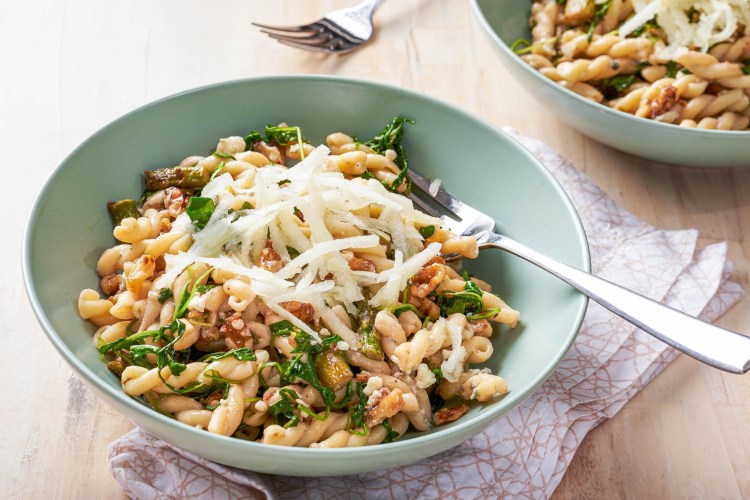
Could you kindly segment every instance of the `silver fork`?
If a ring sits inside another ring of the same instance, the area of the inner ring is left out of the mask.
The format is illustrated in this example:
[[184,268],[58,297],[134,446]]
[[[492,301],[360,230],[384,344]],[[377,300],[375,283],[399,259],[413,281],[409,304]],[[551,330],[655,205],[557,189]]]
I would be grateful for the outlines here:
[[280,43],[297,48],[311,51],[333,53],[345,53],[356,49],[369,40],[373,32],[373,14],[384,0],[365,0],[357,6],[331,11],[322,18],[314,22],[299,26],[282,27],[265,25],[258,23],[251,23]]
[[[440,218],[451,231],[460,235],[473,235],[477,237],[480,249],[497,248],[507,251],[532,263],[556,276],[614,313],[667,344],[711,366],[733,373],[744,373],[750,370],[750,338],[705,322],[625,288],[560,262],[507,237],[494,232],[495,220],[440,189],[435,196],[429,196],[430,181],[410,168],[409,172],[413,182],[424,194],[412,192],[412,201],[429,215]],[[450,215],[443,214],[436,206],[441,208]]]

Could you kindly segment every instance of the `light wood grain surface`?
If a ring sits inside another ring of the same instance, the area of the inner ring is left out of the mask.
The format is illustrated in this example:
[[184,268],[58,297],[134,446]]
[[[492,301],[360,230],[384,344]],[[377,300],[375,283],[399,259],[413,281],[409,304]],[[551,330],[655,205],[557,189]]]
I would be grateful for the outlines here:
[[[498,125],[511,125],[556,147],[622,205],[650,223],[666,228],[699,228],[705,243],[727,239],[736,268],[734,276],[747,291],[750,262],[750,171],[689,170],[657,165],[616,151],[588,139],[563,124],[530,97],[498,63],[464,0],[406,0],[386,2],[377,18],[379,29],[374,43],[347,57],[329,57],[278,46],[249,25],[250,20],[282,24],[309,21],[330,8],[351,5],[352,1],[288,0],[264,1],[131,0],[125,1],[75,0],[0,0],[0,141],[2,152],[3,201],[0,297],[4,316],[1,348],[3,362],[0,497],[118,498],[124,495],[106,468],[107,445],[132,425],[101,403],[77,380],[41,332],[27,303],[20,269],[22,232],[34,196],[59,161],[86,137],[116,117],[143,104],[191,87],[232,79],[274,74],[325,73],[365,78],[404,86],[454,103]],[[682,356],[617,415],[589,433],[555,494],[556,498],[749,498],[750,489],[750,378],[723,374]],[[721,318],[720,325],[750,332],[750,297]]]

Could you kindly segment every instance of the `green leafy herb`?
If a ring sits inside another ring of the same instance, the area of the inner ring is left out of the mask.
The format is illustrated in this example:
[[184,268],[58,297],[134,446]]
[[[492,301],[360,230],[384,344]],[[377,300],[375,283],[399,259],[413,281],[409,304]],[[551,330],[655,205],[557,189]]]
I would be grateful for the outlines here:
[[358,403],[354,406],[352,408],[350,416],[350,432],[360,435],[366,435],[368,430],[365,421],[365,414],[368,398],[364,393],[364,384],[358,382],[356,388],[357,394],[359,399]]
[[222,160],[212,172],[209,178],[209,181],[213,180],[224,168],[225,166],[225,162],[223,161]]
[[513,42],[510,46],[510,48],[514,53],[518,54],[522,54],[531,48],[532,44],[529,40],[523,38],[519,38]]
[[438,381],[444,378],[444,375],[441,369],[439,368],[433,368],[432,371]]
[[501,312],[502,307],[496,307],[498,308],[487,309],[481,312],[482,313],[468,315],[466,316],[467,320],[475,320],[486,319],[494,317]]
[[283,186],[289,183],[291,183],[291,180],[289,179],[284,179],[278,182],[278,186],[282,187]]
[[215,156],[224,159],[230,159],[234,160],[235,158],[233,155],[225,153],[221,153],[217,151],[216,151],[212,154]]
[[290,246],[286,246],[287,251],[289,254],[290,258],[294,259],[295,258],[300,255],[300,252],[298,251],[294,248]]
[[750,75],[750,62],[748,62],[744,64],[741,69],[744,75]]
[[399,303],[393,306],[384,308],[382,309],[393,313],[397,318],[403,313],[407,311],[411,311],[415,313],[422,320],[424,316],[416,307],[411,304]]
[[399,437],[398,432],[394,431],[389,421],[385,419],[382,424],[386,431],[386,435],[382,443],[390,443]]
[[299,422],[299,417],[295,411],[297,407],[296,401],[299,397],[295,391],[287,388],[281,388],[278,393],[280,399],[269,407],[269,413],[276,424],[281,425],[285,428],[296,426]]
[[219,285],[211,284],[205,284],[201,285],[197,285],[196,287],[196,291],[202,294],[206,293],[212,289],[217,287]]
[[667,70],[666,77],[669,78],[675,78],[677,74],[678,70],[678,65],[676,61],[672,60],[670,60],[667,64]]
[[635,79],[636,75],[634,74],[627,75],[619,75],[606,79],[602,81],[602,85],[607,88],[611,88],[618,93],[622,92],[628,87],[632,84]]
[[451,314],[458,313],[469,315],[481,312],[484,306],[482,299],[482,291],[478,287],[471,279],[466,271],[463,276],[465,281],[464,290],[459,292],[442,291],[438,296],[437,304],[441,310],[441,314],[447,317]]
[[253,131],[245,137],[246,149],[247,150],[251,149],[253,144],[256,142],[264,140],[261,133],[257,131]]
[[427,239],[434,235],[435,231],[435,226],[433,225],[427,225],[429,226],[424,226],[418,229],[419,232],[422,236],[423,238]]
[[608,12],[611,6],[612,0],[604,0],[604,2],[599,5],[591,21],[587,34],[587,40],[591,42],[596,26],[601,22]]
[[164,287],[166,288],[161,288],[158,295],[158,302],[162,304],[164,304],[167,300],[173,296],[173,293],[171,289]]
[[376,179],[376,177],[371,171],[367,170],[362,174],[358,177],[365,179]]
[[203,229],[208,222],[216,207],[212,198],[200,197],[195,196],[190,198],[186,210],[186,212],[197,229]]
[[394,161],[401,171],[388,188],[394,191],[405,182],[407,183],[407,192],[411,191],[411,181],[408,177],[408,158],[402,144],[404,125],[405,123],[415,124],[415,121],[401,116],[397,116],[377,135],[364,144],[377,153],[383,154],[389,149],[393,150],[398,155]]
[[240,361],[253,361],[257,359],[253,350],[249,348],[238,348],[225,352],[208,354],[199,359],[199,361],[208,363],[230,357],[233,357]]
[[267,141],[272,142],[281,146],[286,146],[292,143],[296,143],[300,144],[307,141],[301,136],[301,131],[300,127],[296,126],[279,127],[275,126],[267,125],[265,131]]
[[189,280],[185,285],[180,295],[180,299],[174,313],[174,320],[182,317],[187,310],[189,302],[192,300],[196,293],[198,284],[205,280],[214,268],[210,268],[203,273],[197,280],[193,282],[191,288],[192,274],[190,266],[186,269],[188,270]]

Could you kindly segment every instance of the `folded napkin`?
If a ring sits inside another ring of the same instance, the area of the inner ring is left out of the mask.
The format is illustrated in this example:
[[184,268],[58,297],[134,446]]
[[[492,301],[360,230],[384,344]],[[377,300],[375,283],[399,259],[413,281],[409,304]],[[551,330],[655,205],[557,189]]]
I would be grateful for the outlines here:
[[[137,428],[111,444],[109,451],[111,472],[129,496],[135,498],[231,498],[241,496],[253,498],[427,498],[448,497],[465,499],[510,496],[524,498],[544,498],[552,494],[587,432],[605,418],[609,418],[674,359],[678,353],[592,302],[577,340],[551,377],[527,400],[509,412],[476,437],[448,451],[418,463],[367,474],[337,477],[305,478],[274,476],[248,472],[214,463],[174,447]],[[505,130],[536,155],[564,187],[578,211],[589,239],[594,273],[706,320],[715,320],[742,297],[742,289],[730,280],[725,242],[698,249],[696,230],[664,231],[644,223],[620,207],[561,156],[542,143],[509,129]]]

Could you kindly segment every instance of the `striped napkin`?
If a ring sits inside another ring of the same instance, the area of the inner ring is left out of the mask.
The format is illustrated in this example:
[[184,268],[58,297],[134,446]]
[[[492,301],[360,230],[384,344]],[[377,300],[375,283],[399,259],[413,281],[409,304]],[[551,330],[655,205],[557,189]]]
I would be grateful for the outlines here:
[[[508,496],[519,498],[546,498],[553,493],[586,433],[604,419],[610,417],[669,364],[679,353],[591,302],[580,335],[551,377],[529,398],[474,438],[448,451],[418,463],[367,474],[337,477],[303,478],[266,475],[241,470],[210,462],[166,443],[138,428],[110,444],[108,464],[116,480],[131,498],[228,498],[243,497],[263,499],[306,498],[455,498],[466,499]],[[706,320],[715,320],[743,296],[741,287],[728,279],[731,269],[726,242],[697,248],[697,230],[664,231],[648,225],[623,209],[567,161],[543,143],[508,129],[504,130],[533,152],[547,167],[566,190],[582,219],[590,245],[594,273]]]

